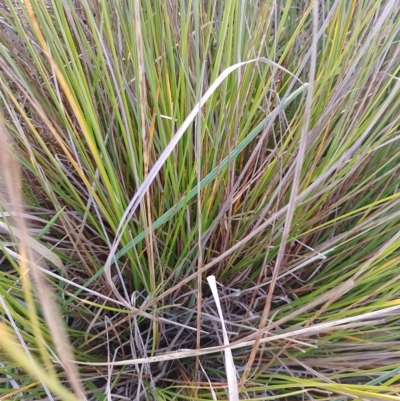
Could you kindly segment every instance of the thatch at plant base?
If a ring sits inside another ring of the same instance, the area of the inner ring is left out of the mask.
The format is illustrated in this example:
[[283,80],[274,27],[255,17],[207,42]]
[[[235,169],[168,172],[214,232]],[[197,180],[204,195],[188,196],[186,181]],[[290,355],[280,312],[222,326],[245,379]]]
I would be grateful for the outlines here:
[[[0,218],[0,366],[2,399],[173,400],[251,399],[266,400],[400,400],[399,249],[400,242],[399,141],[400,105],[400,17],[396,0],[390,1],[212,1],[194,2],[71,0],[26,1],[0,0],[0,106],[3,117]],[[11,149],[20,166],[22,180],[18,178],[18,169],[6,149]]]

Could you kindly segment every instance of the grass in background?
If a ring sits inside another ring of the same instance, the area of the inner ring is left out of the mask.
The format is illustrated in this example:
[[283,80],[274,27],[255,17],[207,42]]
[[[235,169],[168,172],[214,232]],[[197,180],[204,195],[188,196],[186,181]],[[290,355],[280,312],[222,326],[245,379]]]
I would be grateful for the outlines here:
[[[4,163],[2,171],[0,299],[1,303],[0,370],[4,378],[0,387],[1,399],[124,399],[189,400],[228,399],[291,400],[400,399],[399,253],[400,199],[399,185],[400,55],[400,18],[396,1],[232,1],[155,1],[55,0],[28,2],[0,0],[0,103],[5,126],[22,171],[21,190],[26,211],[18,211],[17,181],[4,182],[16,168]],[[52,322],[54,315],[62,317],[81,377],[77,379]],[[223,318],[206,279],[212,275],[216,277]],[[50,283],[57,301],[49,311],[42,295]],[[223,350],[229,340],[236,376],[228,378],[230,353]],[[17,226],[27,228],[31,239],[18,235]],[[20,257],[33,248],[33,260]],[[29,268],[35,285],[26,280]]]

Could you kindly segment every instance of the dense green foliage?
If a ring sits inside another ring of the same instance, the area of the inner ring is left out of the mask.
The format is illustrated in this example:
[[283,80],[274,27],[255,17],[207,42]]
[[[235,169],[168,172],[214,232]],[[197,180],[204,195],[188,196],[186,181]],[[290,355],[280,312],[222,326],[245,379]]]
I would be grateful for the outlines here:
[[[57,399],[105,399],[206,400],[217,399],[292,400],[399,399],[400,273],[400,177],[399,127],[400,117],[400,16],[396,0],[282,1],[230,1],[47,0],[33,1],[0,0],[0,108],[3,118],[0,181],[0,374],[0,398],[22,400]],[[206,278],[216,276],[219,302]],[[20,166],[21,178],[15,161],[9,158],[9,148]]]

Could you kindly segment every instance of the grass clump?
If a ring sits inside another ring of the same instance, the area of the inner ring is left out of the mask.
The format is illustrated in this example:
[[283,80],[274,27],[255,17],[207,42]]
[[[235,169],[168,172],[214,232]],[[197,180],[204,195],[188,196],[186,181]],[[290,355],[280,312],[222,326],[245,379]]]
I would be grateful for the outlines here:
[[189,400],[228,399],[291,400],[400,399],[399,392],[399,237],[400,219],[399,164],[399,40],[400,18],[395,1],[184,1],[175,3],[154,1],[54,0],[31,1],[0,0],[0,106],[3,113],[0,215],[1,244],[0,295],[2,320],[0,325],[1,397],[20,400],[47,399],[124,399]]

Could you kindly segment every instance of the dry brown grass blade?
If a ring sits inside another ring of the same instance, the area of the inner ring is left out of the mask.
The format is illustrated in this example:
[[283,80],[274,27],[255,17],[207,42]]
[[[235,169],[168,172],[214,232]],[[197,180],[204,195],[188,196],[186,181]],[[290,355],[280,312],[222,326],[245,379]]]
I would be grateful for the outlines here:
[[[300,187],[301,177],[306,148],[306,142],[311,113],[313,93],[317,59],[318,27],[319,16],[318,1],[315,0],[313,10],[313,36],[311,58],[311,65],[309,79],[309,84],[307,92],[305,112],[297,157],[295,163],[294,174],[291,193],[282,234],[282,238],[274,270],[272,276],[270,285],[259,327],[261,331],[265,327],[271,307],[274,290],[278,278],[281,265],[284,259],[286,246],[290,233],[298,195]],[[241,388],[244,385],[253,366],[256,355],[258,351],[259,343],[261,335],[256,340],[248,361],[246,368],[240,383]]]
[[36,288],[36,292],[40,302],[46,322],[50,330],[55,345],[57,350],[58,357],[66,373],[70,383],[78,398],[85,399],[83,389],[80,382],[78,371],[73,361],[73,355],[60,313],[56,306],[55,297],[42,275],[38,267],[44,267],[44,262],[40,261],[40,257],[31,246],[32,242],[29,236],[27,222],[23,217],[23,203],[20,182],[21,184],[20,170],[18,164],[12,154],[12,142],[4,127],[0,124],[0,141],[3,152],[0,159],[0,175],[5,184],[0,195],[5,205],[12,205],[14,210],[10,210],[13,214],[14,225],[18,231],[20,262],[22,281],[24,285],[25,294],[30,298],[32,305],[34,305],[31,291],[32,287],[29,278],[29,273],[33,277]]
[[[140,100],[140,116],[143,152],[144,172],[144,178],[147,177],[150,167],[151,138],[147,124],[147,117],[145,111],[147,108],[146,81],[143,45],[143,41],[141,25],[140,8],[140,4],[139,0],[135,0],[134,5],[135,31],[136,46],[138,69],[138,85]],[[154,235],[151,229],[150,231],[146,231],[146,237],[145,239],[149,262],[150,273],[151,291],[156,291],[155,261],[154,258]],[[147,227],[151,227],[152,223],[151,206],[150,193],[147,191],[143,205],[143,217]]]

